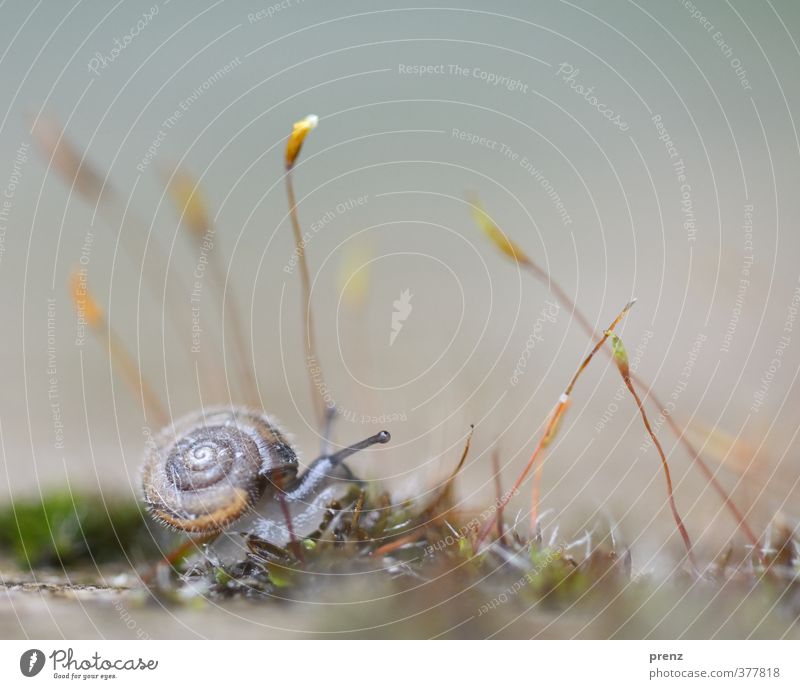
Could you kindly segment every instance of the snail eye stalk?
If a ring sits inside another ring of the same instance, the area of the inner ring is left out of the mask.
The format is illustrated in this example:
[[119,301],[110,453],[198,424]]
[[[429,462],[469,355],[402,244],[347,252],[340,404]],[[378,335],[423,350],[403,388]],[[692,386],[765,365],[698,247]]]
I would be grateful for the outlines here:
[[384,444],[389,442],[391,438],[389,431],[384,430],[363,440],[353,444],[343,449],[328,457],[331,465],[335,466],[342,463],[346,459],[359,451],[377,444]]

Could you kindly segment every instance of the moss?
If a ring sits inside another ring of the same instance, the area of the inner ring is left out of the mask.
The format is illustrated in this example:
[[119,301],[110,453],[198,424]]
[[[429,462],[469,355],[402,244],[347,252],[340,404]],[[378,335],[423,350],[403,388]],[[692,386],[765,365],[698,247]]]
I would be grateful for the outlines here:
[[46,494],[42,499],[17,500],[0,509],[0,554],[12,557],[20,567],[64,566],[95,562],[100,563],[153,556],[156,549],[141,508],[135,501],[61,492]]

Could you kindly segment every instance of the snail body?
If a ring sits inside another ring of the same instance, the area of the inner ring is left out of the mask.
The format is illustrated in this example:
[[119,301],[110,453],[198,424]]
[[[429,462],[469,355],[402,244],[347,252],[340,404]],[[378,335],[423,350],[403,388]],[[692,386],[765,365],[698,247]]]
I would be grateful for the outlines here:
[[[384,431],[333,454],[324,453],[300,476],[298,457],[278,423],[264,412],[239,407],[218,407],[185,416],[156,436],[145,454],[142,478],[145,505],[156,520],[174,529],[198,535],[217,535],[249,513],[253,516],[259,503],[292,507],[299,524],[304,524],[320,509],[317,498],[333,478],[354,479],[342,462],[350,455],[373,444],[388,442],[389,434]],[[261,517],[262,529],[267,529],[278,517],[273,513]]]

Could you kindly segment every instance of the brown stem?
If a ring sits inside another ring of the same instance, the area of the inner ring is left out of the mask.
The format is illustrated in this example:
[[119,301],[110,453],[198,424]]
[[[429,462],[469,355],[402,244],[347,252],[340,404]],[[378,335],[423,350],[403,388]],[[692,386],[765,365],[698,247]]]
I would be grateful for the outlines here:
[[532,533],[535,530],[538,522],[538,515],[541,491],[541,485],[544,463],[544,458],[537,466],[534,475],[531,502],[531,511],[530,520]]
[[[463,467],[469,452],[474,431],[474,425],[471,425],[459,462],[446,480],[433,502],[424,510],[423,515],[427,517],[434,514],[441,503],[447,498],[451,491],[453,483]],[[437,516],[441,516],[445,513],[441,513]]]
[[112,362],[116,362],[118,369],[122,371],[123,378],[135,396],[142,402],[146,416],[148,412],[155,420],[156,425],[160,428],[167,426],[169,417],[158,397],[146,381],[136,362],[120,339],[102,318],[93,329],[105,343],[110,354]]
[[[498,506],[498,511],[503,511],[513,496],[515,496],[546,444],[546,439],[555,425],[556,420],[561,416],[566,405],[564,397],[558,403],[548,422],[544,432],[537,443],[526,465],[513,486],[510,492],[505,495]],[[493,526],[493,522],[487,522],[477,536],[474,547],[476,551],[488,535]]]
[[[537,466],[534,476],[531,504],[531,530],[535,532],[538,521],[538,516],[544,461],[543,459]],[[550,435],[545,437],[545,442],[543,446],[546,448],[555,436],[558,430],[558,418],[556,421],[552,426]],[[560,412],[559,417],[565,413],[569,405],[569,401]]]
[[[619,323],[629,311],[635,303],[635,298],[626,304],[596,343],[590,352],[585,358],[578,369],[573,376],[569,384],[565,390],[564,394],[567,398],[571,394],[578,379],[596,354],[603,346],[614,330]],[[590,337],[596,337],[593,332]]]
[[259,400],[256,377],[249,348],[246,343],[244,336],[245,330],[238,306],[238,302],[232,290],[225,291],[226,277],[218,255],[213,250],[209,252],[208,261],[218,298],[224,310],[227,303],[231,325],[232,335],[240,385],[249,404],[257,405]]
[[278,500],[283,514],[289,537],[290,548],[297,559],[301,562],[305,561],[302,549],[296,536],[293,526],[291,514],[282,485],[284,481],[284,477],[279,477],[275,485],[277,489]]
[[417,516],[417,521],[421,522],[414,526],[403,536],[384,544],[375,550],[371,555],[378,556],[388,554],[402,545],[412,541],[416,538],[418,533],[445,517],[449,510],[438,512],[438,508],[450,493],[453,483],[463,467],[470,450],[474,427],[471,425],[459,462],[446,480],[434,500]]
[[[730,495],[721,484],[693,444],[671,416],[666,415],[667,421],[670,429],[686,450],[694,464],[698,467],[717,493],[725,506],[736,521],[738,527],[759,557],[763,561],[760,551],[759,541],[743,513],[737,508]],[[584,331],[592,337],[596,336],[595,328],[578,308],[575,302],[549,274],[532,261],[528,259],[522,263],[537,279],[548,287],[556,296],[559,301],[566,305]],[[632,373],[631,378],[645,390],[645,397],[649,396],[653,402],[661,411],[665,406],[659,401],[649,384],[636,374]]]
[[[510,500],[514,496],[532,468],[543,450],[552,438],[552,434],[557,424],[569,403],[569,396],[582,373],[590,363],[593,357],[611,335],[613,331],[636,301],[632,299],[619,313],[589,353],[584,359],[573,376],[555,408],[549,418],[545,428],[528,462],[519,476],[510,493],[505,496],[500,505],[499,509],[504,509]],[[475,546],[476,551],[491,530],[494,523],[488,522],[479,533],[476,539]]]
[[[292,172],[290,167],[286,173],[286,188],[291,221],[295,242],[295,248],[300,269],[303,297],[303,320],[305,332],[306,366],[308,371],[312,402],[318,422],[321,426],[324,420],[324,410],[325,404],[323,396],[324,379],[317,351],[313,320],[311,312],[311,289],[310,276],[305,254],[305,247],[298,216],[296,199],[292,179]],[[318,372],[319,380],[317,384],[311,369],[314,365]]]
[[495,493],[495,504],[497,505],[496,514],[496,526],[498,534],[498,538],[501,544],[505,544],[505,533],[503,519],[503,511],[500,507],[503,498],[500,462],[498,449],[494,448],[491,456],[494,475]]
[[[664,412],[665,407],[650,389],[645,395],[649,395],[654,403],[662,412],[671,430],[681,443],[699,469],[719,495],[724,505],[736,520],[738,526],[749,542],[760,560],[764,561],[760,548],[759,540],[750,527],[745,517],[719,482],[715,475],[702,459],[693,444],[689,441],[684,432],[677,424],[669,414]],[[632,379],[644,388],[648,386],[635,374],[631,374]]]
[[668,499],[673,518],[684,542],[687,556],[696,573],[700,570],[693,554],[691,540],[680,516],[674,498],[673,485],[667,460],[663,449],[650,424],[642,402],[633,385],[630,376],[623,373],[622,376],[626,386],[635,400],[647,432],[657,448],[660,457],[667,486]]

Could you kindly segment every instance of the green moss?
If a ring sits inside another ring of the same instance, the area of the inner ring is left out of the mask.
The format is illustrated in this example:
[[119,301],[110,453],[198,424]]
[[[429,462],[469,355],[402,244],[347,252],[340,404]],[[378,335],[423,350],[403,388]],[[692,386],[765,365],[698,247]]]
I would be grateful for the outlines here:
[[17,500],[0,509],[0,554],[12,557],[22,567],[62,566],[94,562],[98,563],[151,556],[156,550],[140,506],[134,500],[106,499],[97,495],[82,495],[56,491],[38,499]]

